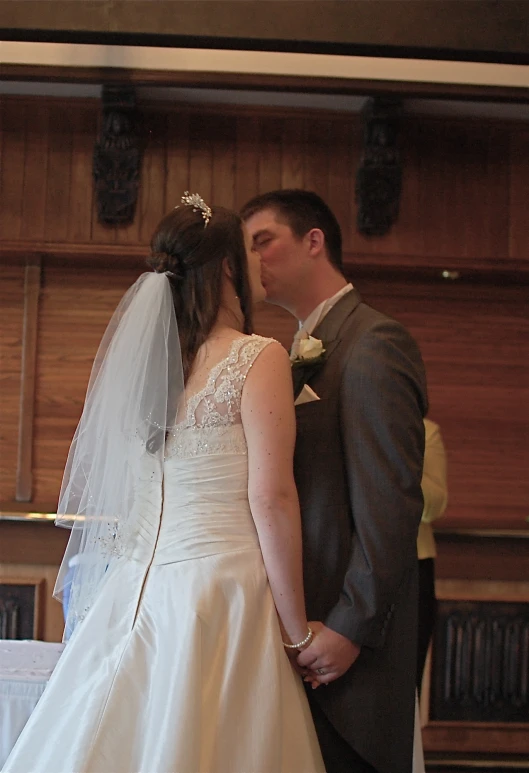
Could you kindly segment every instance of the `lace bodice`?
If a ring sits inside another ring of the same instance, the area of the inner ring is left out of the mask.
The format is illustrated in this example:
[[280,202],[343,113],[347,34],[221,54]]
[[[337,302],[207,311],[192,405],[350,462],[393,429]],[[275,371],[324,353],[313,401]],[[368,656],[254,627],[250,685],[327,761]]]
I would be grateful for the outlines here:
[[172,457],[185,458],[193,456],[226,453],[247,453],[246,445],[241,418],[241,400],[244,383],[249,371],[260,352],[275,339],[254,335],[237,338],[232,342],[228,355],[212,368],[205,386],[188,399],[185,419],[179,423],[169,435],[166,445],[166,459]]

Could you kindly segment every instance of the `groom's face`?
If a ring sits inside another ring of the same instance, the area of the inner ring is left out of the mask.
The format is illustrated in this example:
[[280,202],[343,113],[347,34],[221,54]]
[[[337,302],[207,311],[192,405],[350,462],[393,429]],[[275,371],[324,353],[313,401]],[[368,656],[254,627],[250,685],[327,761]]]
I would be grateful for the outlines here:
[[273,210],[266,209],[252,215],[245,223],[252,239],[253,249],[259,253],[261,261],[261,280],[266,292],[266,301],[289,308],[295,298],[304,277],[307,266],[307,250],[306,239],[297,237],[292,231],[289,225],[281,221]]

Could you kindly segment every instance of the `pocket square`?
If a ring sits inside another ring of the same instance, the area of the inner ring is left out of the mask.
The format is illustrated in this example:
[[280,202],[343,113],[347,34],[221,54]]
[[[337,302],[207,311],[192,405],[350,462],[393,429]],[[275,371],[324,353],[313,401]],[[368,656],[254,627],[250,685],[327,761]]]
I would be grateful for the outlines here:
[[321,399],[314,391],[311,387],[306,384],[303,387],[303,388],[297,397],[294,404],[295,406],[314,401],[318,401]]

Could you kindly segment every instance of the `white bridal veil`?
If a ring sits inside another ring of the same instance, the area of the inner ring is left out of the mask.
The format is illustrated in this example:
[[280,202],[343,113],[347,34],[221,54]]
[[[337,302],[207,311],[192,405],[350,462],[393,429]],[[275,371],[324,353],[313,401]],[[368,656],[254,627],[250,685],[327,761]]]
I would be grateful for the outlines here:
[[136,501],[138,476],[147,459],[155,477],[162,484],[165,437],[175,420],[179,400],[183,393],[183,372],[177,324],[169,278],[165,274],[144,273],[126,293],[114,314],[102,339],[92,370],[82,415],[69,452],[60,495],[56,524],[71,529],[71,534],[54,589],[56,598],[68,597],[65,638],[85,616],[102,585],[105,575],[127,543],[127,535],[133,534],[137,515]]

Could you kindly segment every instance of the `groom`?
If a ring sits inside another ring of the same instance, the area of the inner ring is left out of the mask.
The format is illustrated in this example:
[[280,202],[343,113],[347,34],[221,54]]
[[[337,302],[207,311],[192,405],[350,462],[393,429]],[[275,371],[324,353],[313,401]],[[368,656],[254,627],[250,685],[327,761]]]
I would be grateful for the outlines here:
[[[327,773],[409,773],[412,769],[416,658],[417,578],[416,538],[423,506],[420,488],[424,448],[423,416],[427,407],[425,369],[416,343],[402,325],[367,306],[342,274],[341,229],[333,213],[318,195],[302,190],[280,190],[256,197],[246,204],[241,213],[261,258],[262,278],[268,301],[289,310],[301,323],[293,347],[296,393],[303,393],[296,409],[298,430],[294,465],[303,522],[304,574],[307,610],[315,635],[312,645],[300,653],[297,663],[324,686],[308,692]],[[323,356],[309,359],[324,348]]]

